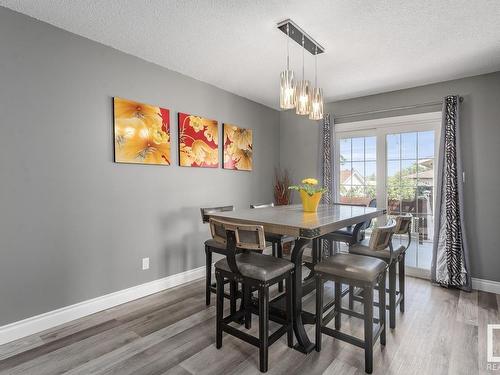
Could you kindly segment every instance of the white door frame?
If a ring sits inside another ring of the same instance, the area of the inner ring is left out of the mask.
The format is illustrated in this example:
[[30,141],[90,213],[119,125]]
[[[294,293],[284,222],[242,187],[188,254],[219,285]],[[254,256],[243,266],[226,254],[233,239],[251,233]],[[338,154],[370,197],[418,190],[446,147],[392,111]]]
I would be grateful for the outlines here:
[[[386,134],[433,130],[435,131],[435,160],[438,160],[439,142],[442,116],[442,112],[429,112],[414,115],[396,116],[392,117],[336,124],[335,126],[336,134],[335,160],[340,160],[340,139],[347,138],[369,136],[376,136],[376,140],[377,149],[376,153],[377,165],[377,181],[376,196],[378,208],[387,208],[386,191],[387,190],[386,183],[386,151]],[[429,278],[430,272],[426,270],[412,267],[407,267],[409,275]],[[336,176],[337,191],[340,191],[339,180],[339,176]],[[437,166],[434,170],[435,176],[433,176],[437,182]],[[436,197],[435,190],[432,196]],[[387,219],[383,216],[382,221]]]

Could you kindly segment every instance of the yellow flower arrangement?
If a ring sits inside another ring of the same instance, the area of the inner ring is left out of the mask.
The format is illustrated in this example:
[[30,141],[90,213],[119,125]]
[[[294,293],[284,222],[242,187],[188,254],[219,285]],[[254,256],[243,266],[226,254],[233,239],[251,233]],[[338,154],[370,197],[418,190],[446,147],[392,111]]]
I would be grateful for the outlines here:
[[302,184],[315,185],[319,184],[318,183],[318,180],[313,178],[307,178],[303,180],[302,179]]
[[303,210],[306,212],[316,212],[323,193],[327,191],[327,189],[323,187],[318,186],[318,180],[313,178],[306,178],[301,181],[302,185],[293,185],[288,188],[292,190],[297,190],[300,194],[303,206]]
[[289,187],[289,189],[294,190],[296,190],[300,192],[303,191],[309,195],[310,196],[314,195],[316,193],[323,193],[327,191],[327,189],[323,187],[318,187],[318,180],[313,178],[306,178],[301,181],[303,185],[293,185]]

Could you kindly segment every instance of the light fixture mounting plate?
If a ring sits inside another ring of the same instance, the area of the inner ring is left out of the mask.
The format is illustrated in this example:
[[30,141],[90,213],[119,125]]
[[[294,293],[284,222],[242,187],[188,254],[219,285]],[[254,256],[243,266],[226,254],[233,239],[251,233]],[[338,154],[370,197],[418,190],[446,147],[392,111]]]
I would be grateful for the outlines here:
[[[282,21],[277,24],[277,28],[287,35],[301,46],[302,46],[302,37],[304,37],[304,48],[313,55],[324,53],[325,49],[317,42],[311,37],[301,28],[295,23],[291,19],[287,19]],[[287,25],[288,27],[288,35],[287,32]]]

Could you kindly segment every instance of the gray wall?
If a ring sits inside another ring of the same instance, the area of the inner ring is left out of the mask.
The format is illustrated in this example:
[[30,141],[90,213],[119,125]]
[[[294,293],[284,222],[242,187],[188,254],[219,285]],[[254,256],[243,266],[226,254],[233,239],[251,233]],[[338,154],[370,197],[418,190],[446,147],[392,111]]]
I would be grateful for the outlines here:
[[[326,104],[325,112],[339,116],[346,114],[438,101],[447,94],[458,94],[464,97],[462,111],[463,162],[466,174],[465,193],[466,226],[471,252],[471,269],[473,277],[496,281],[500,281],[500,254],[498,237],[500,201],[500,72],[489,74],[364,97]],[[280,165],[284,168],[288,168],[296,179],[316,174],[318,155],[318,126],[312,121],[296,116],[292,111],[281,113],[280,124]],[[439,107],[397,112],[352,118],[348,121],[364,120],[372,118],[411,114],[420,112],[441,110]]]
[[[279,161],[279,112],[203,83],[0,7],[0,325],[204,265],[203,241],[209,236],[207,227],[200,223],[199,207],[224,204],[246,207],[252,202],[271,202],[274,170]],[[247,172],[177,167],[177,111],[192,113],[254,129],[254,172]],[[119,96],[170,108],[174,157],[172,167],[113,164],[112,96]],[[141,271],[141,257],[151,258],[151,270]]]

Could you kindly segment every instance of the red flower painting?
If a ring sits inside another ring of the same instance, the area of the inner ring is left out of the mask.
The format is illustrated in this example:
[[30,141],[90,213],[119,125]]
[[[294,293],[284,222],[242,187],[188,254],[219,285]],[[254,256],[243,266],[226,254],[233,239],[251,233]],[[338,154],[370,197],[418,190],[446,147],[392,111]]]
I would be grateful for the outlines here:
[[179,154],[179,166],[217,168],[219,164],[218,139],[218,125],[217,121],[183,113],[178,113]]
[[229,124],[223,124],[224,142],[224,156],[223,160],[224,169],[242,170],[251,171],[253,167],[253,133],[251,129],[245,129]]

